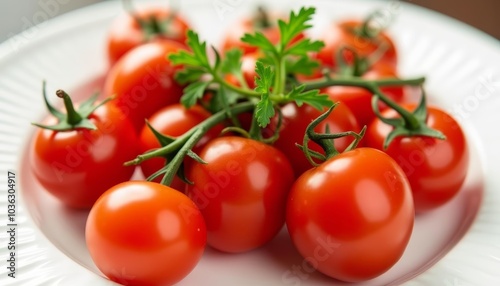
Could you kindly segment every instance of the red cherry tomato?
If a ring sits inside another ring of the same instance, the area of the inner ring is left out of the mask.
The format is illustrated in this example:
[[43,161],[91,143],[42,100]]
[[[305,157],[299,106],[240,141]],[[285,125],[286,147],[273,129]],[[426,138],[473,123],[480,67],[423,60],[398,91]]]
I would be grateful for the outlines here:
[[[338,67],[336,56],[339,50],[343,47],[348,47],[354,50],[360,57],[367,57],[371,55],[379,49],[384,49],[384,51],[377,63],[381,63],[388,64],[394,67],[397,67],[397,52],[393,41],[385,32],[381,32],[373,38],[367,38],[362,36],[356,31],[361,29],[363,22],[355,20],[350,20],[337,23],[335,23],[328,28],[320,37],[325,43],[325,47],[317,53],[317,58],[324,66],[333,67]],[[353,60],[352,54],[346,53],[344,55],[344,59],[347,63],[352,64]]]
[[136,47],[150,41],[167,39],[176,41],[184,44],[186,38],[186,34],[189,27],[185,20],[177,14],[173,15],[169,9],[162,7],[146,7],[130,13],[126,13],[116,18],[112,24],[108,33],[107,46],[108,58],[111,66],[119,60],[126,53]]
[[[372,93],[365,89],[360,87],[342,86],[331,86],[323,90],[324,93],[328,94],[333,101],[339,101],[344,103],[354,114],[360,125],[362,126],[370,124],[372,120],[376,117],[371,105],[372,97]],[[389,78],[397,78],[398,76],[395,70],[385,65],[378,65],[377,67],[366,72],[362,77],[371,80]],[[392,100],[398,103],[403,102],[405,94],[403,86],[387,86],[381,88],[381,91]],[[385,104],[381,103],[379,107],[382,111],[386,108]]]
[[182,93],[182,87],[174,81],[174,76],[179,67],[173,67],[167,57],[168,54],[184,49],[183,45],[173,41],[166,40],[162,41],[147,43],[136,48],[128,53],[117,62],[113,67],[106,78],[104,90],[108,96],[114,95],[117,97],[116,104],[128,118],[130,118],[137,132],[143,127],[145,119],[149,117],[155,112],[165,106],[178,102]]
[[[446,137],[446,141],[434,138],[421,136],[409,137],[396,137],[385,152],[395,159],[405,172],[411,184],[416,212],[427,211],[439,207],[452,199],[459,191],[466,177],[469,165],[469,152],[465,136],[460,126],[450,115],[443,111],[434,107],[428,107],[428,116],[427,123],[429,127],[441,131]],[[376,118],[368,129],[366,136],[366,145],[383,150],[383,143],[392,128]],[[388,110],[381,115],[388,118],[396,116],[396,111]],[[410,104],[403,106],[409,110],[413,110],[415,105]]]
[[271,146],[249,139],[237,137],[220,137],[208,143],[199,155],[208,164],[193,164],[187,175],[195,184],[187,186],[187,195],[197,204],[203,215],[207,224],[208,244],[212,247],[222,251],[235,253],[247,251],[260,247],[269,241],[277,234],[284,224],[286,199],[290,188],[293,182],[293,171],[286,157],[278,150]]
[[[315,119],[323,113],[307,104],[300,107],[293,103],[282,106],[281,111],[283,115],[282,122],[282,126],[279,138],[273,145],[284,153],[289,160],[294,170],[295,176],[298,177],[307,170],[312,168],[311,164],[307,159],[303,152],[295,144],[297,143],[302,145],[307,126]],[[324,133],[327,125],[332,133],[344,132],[352,130],[356,132],[360,130],[359,124],[353,114],[345,104],[340,103],[330,115],[315,128],[316,132]],[[354,138],[345,137],[335,140],[335,146],[340,152],[344,151]],[[319,145],[311,141],[308,144],[309,149],[322,153],[324,153]],[[274,118],[271,124],[271,129],[275,128],[278,118]]]
[[310,265],[326,275],[343,281],[356,282],[371,279],[387,271],[400,259],[410,239],[414,222],[414,210],[410,186],[404,173],[395,161],[383,152],[370,148],[360,148],[333,157],[316,168],[309,170],[296,180],[290,192],[287,213],[286,224],[293,243],[303,257],[307,258]]
[[[108,103],[99,107],[90,115],[89,119],[97,128],[96,130],[78,129],[71,131],[56,131],[45,129],[37,130],[31,147],[30,164],[35,176],[45,189],[68,206],[76,208],[90,208],[101,194],[114,185],[129,180],[134,171],[134,167],[126,167],[122,164],[137,157],[137,137],[132,125],[115,106]],[[52,117],[46,121],[46,125],[54,124],[57,120]]]
[[183,194],[169,187],[157,183],[141,181],[129,181],[112,187],[102,195],[91,210],[86,223],[85,236],[88,249],[92,258],[99,270],[111,280],[126,285],[171,285],[179,281],[189,274],[197,264],[203,254],[206,243],[206,227],[202,216],[195,204]]
[[[201,122],[210,117],[210,113],[205,110],[200,106],[194,106],[189,109],[185,109],[181,104],[173,104],[162,109],[155,113],[149,120],[150,125],[163,134],[168,136],[177,137],[182,135]],[[159,148],[160,144],[151,130],[146,126],[144,126],[139,137],[139,152],[143,153],[149,150]],[[166,160],[162,158],[153,158],[143,162],[140,166],[144,175],[148,177],[165,166]],[[220,124],[210,130],[197,144],[193,151],[198,152],[208,142],[219,135],[223,128]],[[172,183],[171,187],[183,192],[186,184],[176,177]],[[156,182],[161,182],[161,176],[153,180]]]

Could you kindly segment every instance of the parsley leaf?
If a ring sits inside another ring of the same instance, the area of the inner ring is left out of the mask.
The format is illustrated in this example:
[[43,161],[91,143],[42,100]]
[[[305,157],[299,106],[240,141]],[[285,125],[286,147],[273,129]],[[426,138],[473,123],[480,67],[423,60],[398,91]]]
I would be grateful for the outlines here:
[[305,55],[309,52],[318,52],[323,46],[324,48],[324,42],[320,41],[312,41],[309,39],[303,39],[286,48],[285,53],[285,54],[300,55]]
[[277,52],[276,48],[264,34],[260,32],[255,32],[254,34],[250,34],[246,33],[241,39],[241,41],[253,46],[260,48],[263,51],[265,51],[273,53],[277,53]]
[[210,83],[211,82],[207,82],[197,81],[199,82],[194,82],[189,85],[184,89],[184,93],[180,100],[183,105],[187,108],[189,108],[194,105],[196,104],[197,100],[203,97],[204,93],[205,90]]
[[288,74],[299,74],[312,75],[314,71],[314,69],[318,68],[320,66],[319,62],[307,56],[302,56],[297,59],[291,60],[287,60],[286,63],[286,70]]
[[325,94],[319,94],[319,90],[316,89],[303,92],[306,86],[307,85],[304,84],[294,88],[285,96],[288,98],[294,100],[297,105],[301,106],[305,103],[321,111],[326,107],[330,107],[333,103],[329,98],[329,96]]
[[256,86],[255,91],[261,93],[261,100],[257,103],[255,113],[258,122],[260,127],[266,127],[270,122],[270,118],[274,116],[275,112],[273,104],[269,96],[270,92],[270,88],[272,87],[274,80],[275,73],[270,66],[264,66],[263,62],[257,61],[255,70],[257,75],[255,78],[255,82]]
[[176,65],[185,65],[192,66],[201,67],[209,69],[211,68],[206,51],[206,42],[201,42],[197,33],[191,30],[187,31],[187,44],[191,51],[182,50],[177,53],[171,54],[168,58]]
[[222,61],[221,66],[221,71],[224,73],[241,73],[241,67],[242,65],[241,60],[243,53],[240,49],[231,49],[225,53],[225,59]]
[[312,7],[308,8],[302,7],[296,15],[292,10],[288,23],[281,20],[278,21],[278,24],[281,36],[280,41],[280,45],[283,50],[295,37],[308,28],[313,26],[306,22],[310,21],[312,16],[315,12],[315,8]]

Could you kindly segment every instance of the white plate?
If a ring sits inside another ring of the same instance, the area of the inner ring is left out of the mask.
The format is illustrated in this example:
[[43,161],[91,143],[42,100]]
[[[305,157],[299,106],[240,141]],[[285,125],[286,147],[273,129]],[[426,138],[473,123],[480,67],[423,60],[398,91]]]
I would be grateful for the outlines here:
[[[321,29],[332,20],[350,16],[361,16],[375,8],[382,8],[398,16],[390,30],[401,52],[401,73],[406,76],[428,75],[427,88],[430,94],[430,101],[448,110],[460,120],[468,135],[473,156],[470,176],[459,196],[443,208],[418,218],[410,244],[401,261],[387,273],[362,285],[402,284],[415,285],[500,285],[500,177],[497,173],[500,168],[499,136],[495,133],[500,122],[500,44],[492,38],[458,22],[412,5],[395,2],[361,1],[294,1],[278,0],[268,6],[284,11],[304,5],[315,5],[318,9],[317,24]],[[100,85],[99,77],[107,70],[104,49],[104,41],[109,23],[121,10],[120,2],[112,1],[92,6],[64,15],[32,29],[0,45],[0,168],[1,208],[6,215],[1,214],[0,285],[116,285],[101,276],[93,264],[84,244],[83,231],[86,213],[66,209],[39,187],[26,166],[27,147],[34,129],[28,123],[41,119],[46,113],[41,98],[41,81],[46,78],[50,92],[59,87],[71,91],[83,86],[90,90]],[[342,284],[315,273],[292,276],[294,265],[300,266],[302,262],[283,231],[274,241],[260,250],[241,255],[227,255],[208,249],[201,262],[180,285],[323,285]],[[204,39],[216,45],[225,29],[242,15],[251,11],[255,1],[229,0],[199,1],[182,1],[181,10]],[[18,183],[17,241],[18,245],[16,279],[8,278],[5,262],[7,256],[6,181],[7,169],[16,170]]]

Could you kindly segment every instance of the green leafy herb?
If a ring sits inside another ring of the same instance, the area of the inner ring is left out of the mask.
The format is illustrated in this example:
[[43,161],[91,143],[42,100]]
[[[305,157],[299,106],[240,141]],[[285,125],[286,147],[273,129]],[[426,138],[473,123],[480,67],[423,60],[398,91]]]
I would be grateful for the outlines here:
[[202,98],[205,90],[210,83],[211,82],[207,82],[199,81],[198,82],[194,82],[189,85],[184,89],[184,93],[182,97],[181,98],[181,103],[187,108],[188,108],[196,104],[197,100]]
[[257,121],[262,128],[268,125],[271,117],[275,114],[273,103],[269,96],[271,88],[274,82],[274,72],[270,66],[265,66],[262,62],[258,61],[256,63],[256,70],[257,75],[255,81],[256,86],[255,91],[261,94],[261,99],[256,106],[256,113]]
[[302,85],[293,88],[286,96],[288,98],[294,100],[299,107],[305,103],[323,112],[324,107],[329,107],[334,103],[329,99],[328,95],[323,94],[319,94],[319,90],[315,89],[315,90],[304,91],[306,85]]
[[305,30],[313,26],[308,23],[312,18],[312,16],[315,12],[315,8],[312,7],[308,8],[302,7],[298,13],[296,14],[292,11],[288,22],[281,20],[278,21],[278,24],[281,36],[280,40],[280,44],[283,50],[297,35],[298,35]]

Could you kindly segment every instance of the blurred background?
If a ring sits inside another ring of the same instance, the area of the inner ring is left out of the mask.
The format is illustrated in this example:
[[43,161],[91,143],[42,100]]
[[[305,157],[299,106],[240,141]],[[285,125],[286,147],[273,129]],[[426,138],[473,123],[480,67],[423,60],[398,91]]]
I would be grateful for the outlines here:
[[[77,8],[106,0],[0,0],[0,43],[30,27],[35,24]],[[467,0],[407,0],[402,2],[408,2],[432,9],[455,18],[467,23],[489,34],[500,40],[500,0],[477,0],[473,1]]]

